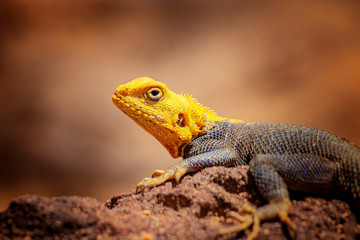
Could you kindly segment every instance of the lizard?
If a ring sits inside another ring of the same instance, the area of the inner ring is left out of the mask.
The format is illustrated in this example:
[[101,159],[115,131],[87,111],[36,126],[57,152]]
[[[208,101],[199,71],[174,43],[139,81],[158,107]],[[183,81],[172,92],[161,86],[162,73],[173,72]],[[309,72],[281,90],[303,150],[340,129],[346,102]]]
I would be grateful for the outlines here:
[[231,119],[218,116],[215,112],[204,106],[189,94],[178,94],[170,90],[165,84],[148,77],[140,77],[118,87],[112,97],[113,104],[159,141],[168,151],[173,158],[183,157],[183,160],[168,170],[155,170],[151,178],[145,178],[137,184],[136,192],[160,185],[170,179],[174,179],[178,182],[184,174],[197,171],[203,168],[213,166],[226,166],[249,165],[249,171],[260,193],[267,201],[265,205],[255,208],[247,206],[239,213],[232,211],[227,213],[227,217],[235,218],[240,223],[233,226],[219,230],[220,235],[240,232],[253,226],[248,239],[254,239],[258,235],[261,221],[278,218],[296,233],[296,226],[287,215],[291,204],[288,189],[292,189],[305,192],[327,193],[342,192],[349,194],[356,204],[360,207],[360,148],[348,141],[333,134],[317,129],[295,125]]

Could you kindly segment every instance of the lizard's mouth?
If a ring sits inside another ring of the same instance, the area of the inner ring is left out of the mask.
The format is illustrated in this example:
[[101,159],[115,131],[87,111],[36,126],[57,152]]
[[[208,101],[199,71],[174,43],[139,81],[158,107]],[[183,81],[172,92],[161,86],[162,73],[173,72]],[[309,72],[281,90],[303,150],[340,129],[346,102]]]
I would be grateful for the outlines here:
[[[149,104],[145,104],[141,102],[139,102],[138,98],[124,95],[116,91],[112,97],[112,100],[116,107],[118,108],[142,127],[160,141],[174,158],[179,157],[182,150],[178,150],[178,146],[171,142],[172,138],[166,136],[172,132],[167,131],[168,125],[164,117],[160,115],[156,109]],[[157,126],[159,127],[154,127],[154,125]]]
[[139,105],[133,97],[124,96],[120,94],[120,93],[116,91],[112,97],[112,100],[115,105],[126,114],[131,117],[137,119],[142,118],[150,120],[150,121],[165,122],[165,119],[160,115],[156,113],[154,109],[153,109],[149,106],[144,106],[140,107]]

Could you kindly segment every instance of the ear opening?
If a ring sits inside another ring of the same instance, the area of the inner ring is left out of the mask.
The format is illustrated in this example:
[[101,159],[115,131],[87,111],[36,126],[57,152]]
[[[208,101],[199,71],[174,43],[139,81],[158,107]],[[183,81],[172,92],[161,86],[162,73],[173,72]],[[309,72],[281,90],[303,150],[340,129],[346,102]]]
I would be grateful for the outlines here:
[[178,116],[177,125],[180,127],[185,127],[187,124],[185,116],[183,113],[179,113]]

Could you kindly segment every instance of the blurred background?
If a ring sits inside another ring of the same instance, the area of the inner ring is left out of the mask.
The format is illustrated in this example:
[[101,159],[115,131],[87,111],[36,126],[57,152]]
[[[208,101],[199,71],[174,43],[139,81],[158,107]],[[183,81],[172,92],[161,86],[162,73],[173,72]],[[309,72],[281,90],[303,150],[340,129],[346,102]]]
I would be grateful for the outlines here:
[[305,125],[335,133],[360,146],[360,1],[220,1],[143,1],[81,0],[77,1],[17,0],[5,0],[0,2],[0,210],[5,209],[12,198],[25,194],[39,194],[45,196],[74,195],[97,197],[102,203],[116,194],[134,189],[138,181],[151,174],[154,169],[166,169],[181,159],[174,160],[154,138],[139,127],[112,104],[111,97],[116,87],[137,77],[148,76],[166,83],[172,91],[189,93],[222,116],[234,118]]

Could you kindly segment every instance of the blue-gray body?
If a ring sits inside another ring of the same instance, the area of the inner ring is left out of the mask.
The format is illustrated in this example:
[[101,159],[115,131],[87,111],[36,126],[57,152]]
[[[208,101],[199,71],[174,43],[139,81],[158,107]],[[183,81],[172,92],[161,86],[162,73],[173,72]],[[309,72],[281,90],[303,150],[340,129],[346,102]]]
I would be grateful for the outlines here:
[[270,202],[279,199],[288,198],[287,188],[308,192],[325,193],[336,193],[343,192],[350,193],[357,203],[360,198],[360,149],[348,141],[337,136],[320,130],[294,125],[265,123],[261,122],[244,122],[234,123],[230,121],[220,122],[205,134],[192,141],[184,150],[184,159],[179,166],[184,166],[192,171],[211,166],[223,166],[250,165],[250,171],[262,195]]

